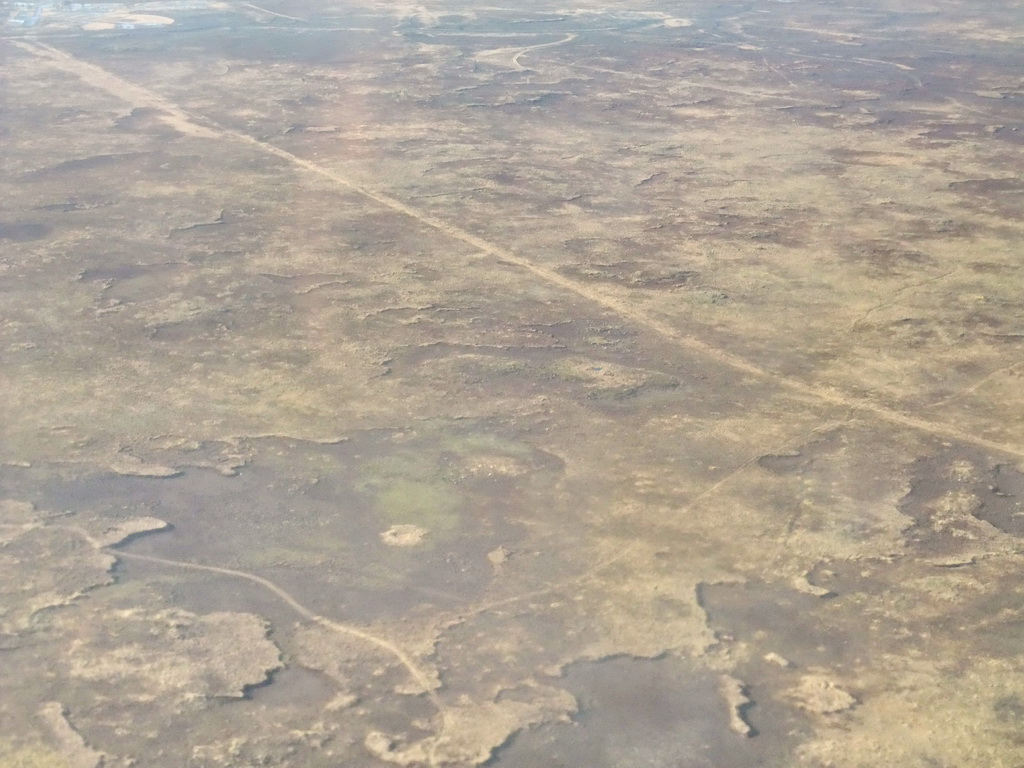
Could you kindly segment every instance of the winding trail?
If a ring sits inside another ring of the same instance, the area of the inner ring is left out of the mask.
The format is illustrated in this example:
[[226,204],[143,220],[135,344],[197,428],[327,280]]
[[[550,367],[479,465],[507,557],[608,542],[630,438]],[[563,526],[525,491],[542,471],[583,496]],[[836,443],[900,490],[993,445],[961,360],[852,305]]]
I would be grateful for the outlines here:
[[[1023,446],[996,441],[941,423],[904,413],[866,398],[780,374],[691,335],[635,305],[605,293],[444,220],[416,208],[392,196],[352,180],[335,171],[256,138],[192,114],[170,100],[92,64],[80,60],[46,44],[19,40],[12,44],[46,61],[52,66],[129,103],[159,109],[167,122],[187,134],[213,140],[231,140],[275,157],[429,227],[477,250],[481,256],[490,258],[495,268],[511,266],[530,274],[540,280],[600,306],[678,346],[734,370],[738,374],[772,382],[793,395],[846,410],[851,413],[863,413],[885,423],[921,433],[971,444],[998,453],[1024,458]],[[167,567],[210,573],[246,581],[275,595],[305,621],[379,648],[399,662],[437,711],[441,723],[437,734],[431,738],[429,764],[437,765],[437,747],[452,728],[450,715],[436,691],[438,682],[398,645],[385,637],[321,616],[300,603],[293,595],[271,580],[246,571],[127,552],[114,546],[104,546],[85,531],[71,526],[52,526],[77,531],[97,549],[119,559],[146,562]],[[640,544],[632,541],[582,572],[561,582],[478,606],[460,615],[462,619],[580,584],[627,558]],[[711,496],[753,464],[764,451],[759,450],[720,479],[701,490],[682,508],[686,511]],[[569,43],[576,35],[569,35],[563,40],[513,50],[512,64],[521,71],[520,57],[531,50]],[[935,405],[941,405],[975,390],[1001,371],[997,371],[957,394]],[[718,88],[753,97],[791,100],[784,96]],[[694,87],[715,88],[704,83],[692,83]],[[618,74],[613,70],[598,70]]]
[[513,54],[510,62],[517,71],[525,71],[527,68],[521,65],[519,61],[520,57],[529,52],[540,49],[562,45],[570,42],[576,39],[578,35],[574,33],[567,33],[566,37],[560,40],[533,45],[524,47],[520,46],[511,46],[480,51],[474,55],[474,58],[483,59],[490,59],[502,55]]
[[25,532],[42,529],[50,529],[67,531],[83,539],[96,551],[105,553],[115,559],[132,560],[188,570],[212,573],[248,581],[272,593],[297,613],[303,620],[320,625],[333,632],[351,637],[381,649],[396,659],[406,670],[435,708],[441,721],[439,730],[430,740],[428,748],[430,766],[437,766],[436,754],[438,747],[452,730],[451,718],[446,707],[436,692],[438,685],[401,647],[386,638],[355,627],[319,615],[304,606],[290,593],[272,581],[249,572],[223,567],[127,552],[119,547],[133,535],[114,543],[106,545],[81,526],[65,524],[50,524],[43,521],[24,524],[0,524],[0,529],[15,530]]
[[127,552],[114,548],[103,548],[107,552],[117,558],[147,562],[189,570],[208,572],[223,575],[248,581],[266,589],[282,600],[306,621],[319,624],[335,632],[353,637],[382,649],[394,657],[401,663],[431,701],[444,719],[445,708],[435,692],[435,686],[431,680],[401,648],[387,639],[349,625],[343,624],[319,615],[302,605],[288,592],[270,580],[249,572],[226,568]]
[[531,51],[561,45],[572,41],[576,39],[577,35],[570,32],[565,38],[561,40],[527,47],[520,50],[511,58],[511,62],[519,71],[527,69],[520,64],[519,59],[525,54]]

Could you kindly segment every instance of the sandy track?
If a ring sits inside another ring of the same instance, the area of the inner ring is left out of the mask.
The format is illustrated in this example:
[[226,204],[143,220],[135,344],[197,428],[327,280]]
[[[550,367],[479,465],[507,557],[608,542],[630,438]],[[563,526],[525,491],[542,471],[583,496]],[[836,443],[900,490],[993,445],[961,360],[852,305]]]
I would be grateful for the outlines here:
[[260,13],[289,20],[301,22],[306,22],[305,19],[284,14],[267,9],[248,2],[243,2],[239,4]]
[[511,53],[513,54],[510,60],[510,62],[517,71],[523,71],[528,68],[520,64],[519,58],[526,54],[535,50],[562,45],[570,42],[576,39],[577,35],[573,33],[568,33],[564,39],[551,42],[542,43],[525,47],[510,47],[488,50],[476,54],[476,58],[490,58]]
[[119,549],[107,550],[117,558],[148,562],[185,569],[209,572],[249,581],[271,592],[284,602],[306,621],[317,623],[338,633],[347,635],[381,648],[394,657],[405,667],[409,674],[443,714],[444,708],[436,696],[430,679],[400,647],[387,639],[316,614],[301,604],[288,592],[270,580],[248,572],[221,567],[125,552]]
[[832,387],[810,383],[770,371],[750,361],[686,333],[630,304],[581,282],[564,276],[548,266],[540,264],[443,220],[415,208],[390,195],[355,182],[336,172],[271,144],[188,113],[183,108],[146,88],[132,83],[95,65],[80,60],[51,46],[38,42],[14,41],[15,46],[45,60],[52,65],[133,105],[155,107],[167,113],[166,119],[177,128],[192,135],[233,140],[283,160],[310,173],[321,177],[472,247],[495,260],[496,266],[511,265],[528,272],[541,280],[594,303],[688,351],[694,352],[745,375],[774,382],[792,394],[825,404],[869,415],[890,425],[972,445],[997,453],[1024,458],[1024,446],[1004,443],[966,432],[954,426],[913,416],[862,397],[849,394]]
[[526,69],[520,64],[519,60],[524,54],[535,50],[562,45],[576,39],[577,34],[569,34],[562,40],[532,46],[522,49],[514,55],[511,61],[514,66],[519,70]]

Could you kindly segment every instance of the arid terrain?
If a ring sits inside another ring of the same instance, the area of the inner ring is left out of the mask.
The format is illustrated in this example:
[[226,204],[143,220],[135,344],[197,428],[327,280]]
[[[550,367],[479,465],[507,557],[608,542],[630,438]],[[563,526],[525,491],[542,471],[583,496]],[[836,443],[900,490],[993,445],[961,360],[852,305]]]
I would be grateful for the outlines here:
[[360,0],[155,0],[131,4],[0,2],[0,768],[431,767],[572,768],[1020,768],[1024,753],[1024,1],[926,0],[691,2],[481,5],[458,0],[411,5]]

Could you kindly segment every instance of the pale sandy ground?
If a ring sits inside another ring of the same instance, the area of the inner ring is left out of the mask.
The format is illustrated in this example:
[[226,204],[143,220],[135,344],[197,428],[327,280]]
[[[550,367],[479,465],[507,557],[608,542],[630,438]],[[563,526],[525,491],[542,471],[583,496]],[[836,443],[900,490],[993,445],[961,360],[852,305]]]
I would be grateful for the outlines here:
[[1024,480],[1024,323],[1020,209],[1019,30],[1005,17],[948,1],[910,13],[881,4],[852,11],[770,2],[736,14],[683,4],[666,9],[327,6],[310,2],[237,8],[228,30],[223,9],[130,9],[92,23],[174,18],[174,28],[68,35],[63,21],[2,39],[5,84],[2,246],[0,505],[0,766],[529,765],[1017,766],[1023,759],[1024,679],[1019,650]]

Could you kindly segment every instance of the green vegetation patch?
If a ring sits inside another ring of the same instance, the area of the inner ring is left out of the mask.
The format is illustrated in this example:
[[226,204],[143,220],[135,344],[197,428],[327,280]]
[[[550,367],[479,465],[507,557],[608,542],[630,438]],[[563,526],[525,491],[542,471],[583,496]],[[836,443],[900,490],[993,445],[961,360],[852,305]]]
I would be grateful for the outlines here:
[[447,481],[436,450],[421,453],[408,451],[375,459],[364,465],[356,485],[359,491],[372,495],[374,508],[381,519],[391,524],[413,524],[421,526],[435,533],[453,530],[458,526],[463,499],[461,493]]

